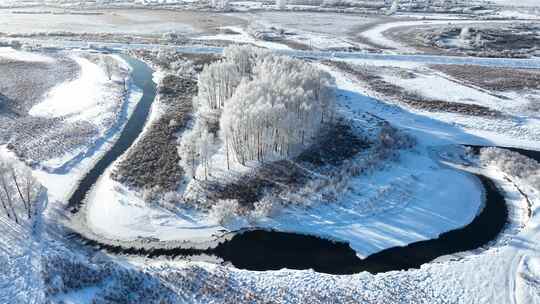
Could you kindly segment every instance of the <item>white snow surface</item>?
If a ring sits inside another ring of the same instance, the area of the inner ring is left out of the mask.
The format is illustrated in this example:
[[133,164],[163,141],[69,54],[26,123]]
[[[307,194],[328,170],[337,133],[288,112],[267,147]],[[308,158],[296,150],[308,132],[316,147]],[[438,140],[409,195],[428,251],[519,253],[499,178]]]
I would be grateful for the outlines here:
[[501,5],[513,7],[540,7],[540,3],[536,0],[521,0],[517,1],[511,0],[491,0],[489,1],[500,5]]
[[[220,230],[233,231],[240,228],[255,227],[269,228],[284,231],[315,235],[348,242],[361,258],[384,249],[396,246],[403,246],[416,241],[434,238],[441,233],[464,226],[475,217],[483,201],[482,192],[478,182],[466,174],[442,167],[425,155],[414,152],[406,152],[400,162],[372,175],[355,179],[350,185],[353,190],[349,191],[337,202],[325,204],[317,202],[308,208],[300,207],[287,207],[275,216],[261,219],[251,224],[246,220],[241,220],[225,226],[220,225],[217,220],[200,211],[184,209],[177,213],[156,207],[151,207],[142,200],[140,193],[135,193],[109,178],[107,172],[92,191],[87,202],[87,224],[94,232],[109,239],[134,240],[141,238],[155,238],[165,241],[187,241],[195,243],[211,240],[213,235],[218,235]],[[380,189],[393,186],[391,195],[382,195]]]
[[33,116],[50,117],[73,116],[69,119],[76,120],[82,119],[89,120],[95,119],[101,112],[101,107],[104,100],[111,97],[106,90],[106,86],[109,82],[108,78],[103,69],[86,58],[74,57],[73,59],[78,63],[81,69],[81,75],[75,80],[63,83],[55,87],[47,93],[47,95],[42,102],[34,106],[28,113]]
[[[340,94],[346,96],[348,106],[354,111],[366,111],[377,115],[389,121],[394,125],[414,135],[419,141],[427,146],[432,146],[453,144],[490,145],[513,147],[520,147],[540,150],[540,121],[529,113],[527,117],[522,117],[500,120],[495,120],[452,113],[433,113],[399,106],[390,101],[382,102],[386,97],[372,91],[353,77],[323,66],[336,78]],[[491,105],[498,109],[502,109],[514,115],[523,103],[522,97],[510,92],[504,94],[512,97],[511,102],[506,101],[507,107],[502,106],[497,104],[497,99],[489,98],[482,93],[469,91],[470,87],[450,82],[435,76],[421,76],[414,79],[399,79],[395,77],[386,77],[396,83],[415,87],[417,92],[427,96],[444,97],[443,100]],[[389,66],[419,69],[426,68],[420,64],[406,64],[402,62],[383,61],[375,61],[375,67]],[[371,60],[354,59],[345,61],[355,64],[364,65],[371,65]],[[444,96],[445,86],[456,89],[452,92],[448,91],[448,95]],[[469,99],[460,91],[473,92]]]
[[230,29],[240,34],[222,34],[203,36],[196,37],[195,39],[206,40],[218,40],[231,41],[239,43],[247,43],[255,45],[261,47],[265,48],[274,49],[289,50],[290,47],[276,42],[260,40],[253,37],[246,32],[242,27],[236,26],[227,26],[222,29]]
[[34,62],[53,63],[55,60],[51,57],[31,52],[22,51],[16,50],[10,47],[0,47],[0,63],[3,59],[6,60],[25,61],[30,62]]
[[[507,242],[500,242],[489,248],[448,259],[423,265],[421,269],[391,272],[374,275],[365,272],[348,276],[332,276],[308,270],[298,271],[287,270],[256,272],[197,262],[148,262],[148,265],[162,264],[169,268],[157,268],[150,271],[184,271],[192,267],[200,267],[215,275],[224,274],[239,288],[282,303],[317,303],[313,297],[323,302],[337,302],[334,292],[338,290],[341,302],[395,303],[540,303],[540,192],[519,179],[507,176],[495,168],[486,168],[483,172],[493,179],[502,190],[509,206],[524,206],[528,204],[517,188],[527,194],[530,202],[531,217],[518,219],[519,228],[511,232]],[[526,133],[520,137],[494,129],[475,129],[452,123],[457,119],[472,121],[457,115],[426,113],[383,103],[369,96],[378,97],[347,75],[331,70],[337,81],[341,96],[339,101],[351,114],[368,111],[386,119],[415,136],[420,141],[416,152],[403,152],[401,161],[370,177],[357,179],[359,187],[377,187],[398,178],[407,195],[387,199],[395,208],[378,213],[380,206],[374,206],[374,214],[355,208],[360,200],[351,192],[343,199],[344,217],[328,206],[320,205],[310,214],[308,209],[295,213],[287,209],[275,219],[262,220],[259,224],[280,225],[297,230],[304,220],[317,225],[316,233],[329,237],[328,230],[341,240],[345,236],[357,240],[366,236],[356,234],[362,229],[373,232],[368,237],[376,243],[364,247],[356,245],[355,249],[365,253],[378,250],[392,244],[404,243],[414,238],[421,239],[471,219],[480,205],[459,203],[458,196],[464,199],[478,199],[479,189],[470,177],[439,165],[425,153],[429,147],[456,143],[501,145],[540,149],[540,141]],[[140,205],[140,198],[113,183],[105,173],[96,189],[91,203],[102,209],[89,210],[88,219],[100,225],[108,225],[106,233],[117,233],[108,227],[114,227],[123,238],[147,235],[185,233],[206,224],[205,229],[196,229],[206,234],[218,227],[208,217],[197,224],[199,214],[185,213],[184,217],[162,210]],[[32,250],[35,243],[31,236],[0,217],[0,260],[4,266],[0,272],[0,302],[24,303],[33,297],[40,298],[38,251]],[[55,175],[40,171],[35,173],[49,189],[52,198],[65,199],[79,179],[112,143],[112,139],[92,156],[87,158],[65,175]],[[96,290],[90,286],[63,297],[69,302],[78,303],[89,298]],[[221,288],[213,301],[187,294],[192,303],[219,303],[224,294]],[[424,94],[437,94],[437,86],[428,83],[424,86],[412,83]],[[432,227],[430,209],[444,215],[444,219]],[[425,195],[434,189],[444,201],[434,206],[437,200]],[[136,104],[141,93],[133,88],[129,104]],[[128,218],[126,211],[137,220],[127,221],[119,217]],[[371,216],[381,219],[368,225]],[[536,129],[538,121],[532,120],[528,123]],[[477,102],[493,102],[479,96]],[[407,218],[401,218],[399,213],[409,213]],[[407,187],[410,180],[414,180],[414,187]],[[424,199],[417,201],[417,196],[422,194]],[[425,225],[416,216],[427,220]],[[8,153],[1,146],[0,153]],[[192,280],[207,280],[196,277]]]
[[[423,134],[414,134],[421,137],[419,150],[402,153],[400,162],[390,164],[383,170],[367,176],[362,176],[351,181],[350,190],[340,196],[337,202],[328,204],[316,202],[308,207],[287,207],[275,216],[251,222],[240,220],[224,227],[206,213],[189,209],[183,209],[176,213],[161,208],[150,206],[142,200],[141,193],[136,193],[111,180],[106,172],[92,191],[87,202],[86,221],[91,231],[108,239],[131,241],[141,238],[153,238],[165,241],[188,241],[192,243],[209,241],[222,230],[231,231],[247,227],[273,228],[282,231],[319,235],[326,238],[348,242],[361,258],[384,249],[433,238],[444,232],[464,226],[475,217],[483,201],[481,188],[477,181],[466,174],[440,166],[437,161],[429,158],[426,147],[435,143],[436,135],[427,137]],[[355,114],[370,108],[370,102],[378,102],[358,93],[359,87],[340,74],[334,72],[341,93],[340,101],[343,114],[354,119]],[[224,164],[222,152],[213,157],[214,170]],[[384,194],[383,188],[394,188],[390,195]],[[443,140],[440,144],[449,144],[453,141]],[[372,111],[379,114],[380,109]],[[449,132],[453,131],[440,125]],[[435,124],[426,127],[434,128]]]
[[[49,195],[52,199],[65,202],[83,177],[114,144],[132,112],[142,96],[142,91],[127,78],[128,90],[125,96],[115,96],[107,85],[108,81],[103,71],[95,64],[82,57],[74,56],[75,60],[81,65],[81,74],[80,78],[56,86],[45,100],[31,109],[34,114],[52,117],[68,115],[71,120],[88,120],[97,124],[113,115],[109,109],[117,98],[125,98],[121,103],[121,111],[126,115],[118,115],[110,130],[100,130],[100,136],[88,149],[81,151],[79,155],[67,155],[61,158],[48,160],[43,168],[35,170],[34,174],[45,187],[49,189]],[[129,65],[119,57],[115,56],[122,66],[130,70]],[[50,170],[47,166],[54,168],[62,168],[67,164],[65,169]],[[116,81],[120,80],[112,78]]]
[[408,53],[414,53],[417,51],[412,47],[408,46],[385,36],[385,32],[394,28],[418,26],[437,25],[475,24],[480,23],[504,23],[509,21],[493,21],[471,20],[416,20],[412,21],[394,21],[376,25],[360,33],[360,35],[374,43],[394,50],[399,52]]

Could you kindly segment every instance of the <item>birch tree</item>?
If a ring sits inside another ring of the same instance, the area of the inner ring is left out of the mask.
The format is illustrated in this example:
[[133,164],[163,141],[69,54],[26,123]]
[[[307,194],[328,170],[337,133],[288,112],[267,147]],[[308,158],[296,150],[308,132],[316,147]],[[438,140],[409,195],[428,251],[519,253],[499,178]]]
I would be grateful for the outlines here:
[[393,15],[394,14],[398,11],[399,7],[400,0],[393,0],[392,3],[392,4],[387,14],[389,15]]
[[108,78],[108,80],[112,80],[113,74],[114,74],[115,64],[116,64],[114,59],[109,56],[102,56],[101,59],[101,64],[105,73]]
[[[199,165],[203,165],[205,179],[211,173],[211,159],[220,144],[224,148],[228,169],[233,160],[245,166],[249,161],[265,162],[271,160],[288,159],[297,155],[314,142],[323,124],[332,122],[335,105],[335,81],[330,75],[303,61],[283,56],[277,56],[253,47],[243,47],[235,46],[224,49],[224,60],[207,66],[198,78],[199,94],[194,100],[196,115],[194,127],[183,135],[179,149],[182,166],[191,178],[196,178],[196,170]],[[211,134],[210,130],[219,129],[219,134]]]
[[11,182],[9,175],[11,171],[11,165],[4,161],[0,159],[0,200],[4,211],[7,217],[11,219],[15,220],[16,223],[19,223],[19,219],[16,211],[14,205],[15,204],[14,200],[15,196],[14,194],[15,190]]
[[15,165],[5,160],[0,160],[0,204],[4,212],[8,218],[12,219],[18,224],[23,216],[30,220],[35,215],[39,195],[42,190],[42,187],[33,176],[31,170],[27,167],[23,165]]
[[36,207],[37,199],[41,189],[41,186],[37,180],[33,175],[31,170],[28,167],[20,165],[22,166],[13,166],[11,170],[11,176],[16,189],[20,200],[22,203],[26,213],[28,219],[32,218],[36,211]]

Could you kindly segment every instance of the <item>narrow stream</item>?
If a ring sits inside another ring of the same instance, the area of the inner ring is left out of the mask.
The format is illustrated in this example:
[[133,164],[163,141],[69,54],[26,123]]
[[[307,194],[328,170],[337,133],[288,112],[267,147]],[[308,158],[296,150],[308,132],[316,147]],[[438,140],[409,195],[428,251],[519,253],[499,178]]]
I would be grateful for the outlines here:
[[[257,270],[266,270],[286,268],[295,269],[313,269],[320,272],[335,274],[348,274],[368,271],[373,273],[414,268],[418,268],[423,264],[441,256],[478,248],[495,239],[503,228],[508,218],[508,211],[504,199],[492,181],[482,176],[478,176],[486,191],[486,205],[477,217],[467,226],[442,234],[439,238],[415,243],[402,247],[394,247],[372,255],[364,259],[359,259],[347,243],[326,240],[312,236],[272,231],[254,230],[235,235],[232,239],[219,245],[214,249],[203,250],[175,248],[169,249],[143,249],[114,246],[83,238],[83,242],[114,253],[143,255],[151,257],[160,256],[176,257],[181,256],[191,256],[203,254],[214,255],[242,269]],[[118,141],[83,179],[69,201],[69,207],[73,213],[78,212],[87,193],[106,169],[110,165],[131,146],[141,132],[150,110],[151,105],[156,95],[156,86],[152,80],[152,70],[143,62],[123,55],[123,57],[133,68],[132,77],[136,85],[143,89],[144,94],[129,120]]]
[[83,202],[87,193],[109,166],[132,145],[142,131],[150,111],[150,107],[156,96],[156,86],[152,79],[153,71],[144,62],[125,55],[121,55],[123,59],[127,61],[133,69],[131,74],[132,80],[144,93],[134,110],[116,143],[113,146],[97,163],[80,182],[78,187],[69,199],[68,206],[72,213],[77,213]]

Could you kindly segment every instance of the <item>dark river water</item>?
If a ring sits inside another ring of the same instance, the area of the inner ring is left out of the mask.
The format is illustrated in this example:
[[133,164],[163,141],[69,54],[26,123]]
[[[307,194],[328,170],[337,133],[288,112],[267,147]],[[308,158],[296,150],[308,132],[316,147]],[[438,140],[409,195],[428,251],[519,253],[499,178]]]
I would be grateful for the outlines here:
[[132,76],[133,83],[143,90],[143,96],[135,108],[120,136],[114,145],[97,163],[80,182],[78,187],[70,198],[68,206],[74,214],[77,212],[81,206],[87,193],[107,168],[132,145],[142,131],[149,113],[151,105],[156,95],[156,86],[152,79],[152,71],[145,63],[127,56],[121,56],[133,67]]
[[[335,242],[312,236],[272,231],[258,230],[247,231],[236,235],[230,240],[218,245],[215,249],[202,250],[177,248],[148,250],[107,245],[94,240],[83,239],[84,242],[113,253],[143,255],[151,257],[161,256],[174,257],[191,256],[203,254],[216,256],[238,268],[263,271],[286,268],[295,269],[313,269],[320,272],[335,274],[348,274],[366,271],[373,273],[416,268],[441,256],[482,247],[496,238],[507,222],[508,212],[504,199],[492,181],[485,177],[478,176],[486,191],[486,205],[473,221],[464,227],[442,234],[439,238],[415,243],[402,247],[390,248],[363,259],[359,259],[347,243]],[[152,80],[152,70],[141,61],[125,56],[123,57],[133,66],[133,82],[142,89],[144,94],[129,120],[118,141],[83,179],[69,201],[69,206],[74,214],[79,211],[87,193],[105,170],[111,164],[131,146],[141,132],[156,94],[156,86]],[[518,150],[518,152],[528,155],[538,160],[540,152],[534,151]]]

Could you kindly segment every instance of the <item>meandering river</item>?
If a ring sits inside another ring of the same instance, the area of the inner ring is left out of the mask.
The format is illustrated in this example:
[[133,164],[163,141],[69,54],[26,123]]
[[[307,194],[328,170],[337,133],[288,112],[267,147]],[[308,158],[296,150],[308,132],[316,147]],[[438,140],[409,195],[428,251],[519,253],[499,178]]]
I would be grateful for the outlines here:
[[[353,250],[345,243],[331,241],[312,236],[272,231],[256,230],[239,233],[229,240],[212,249],[203,250],[175,248],[167,249],[140,249],[109,245],[98,241],[85,239],[86,242],[111,252],[121,254],[134,254],[150,256],[190,256],[203,254],[214,255],[239,268],[254,270],[265,270],[286,268],[295,269],[312,269],[322,272],[336,274],[347,274],[368,271],[374,273],[412,268],[416,268],[441,256],[479,248],[496,238],[504,227],[508,217],[508,211],[503,197],[492,181],[485,177],[478,176],[485,189],[486,197],[486,205],[473,221],[464,227],[442,234],[439,238],[415,243],[402,247],[390,248],[363,259],[358,258]],[[84,178],[69,200],[69,207],[73,213],[77,213],[84,202],[85,196],[109,166],[131,146],[142,131],[156,93],[156,86],[152,80],[152,71],[145,63],[127,56],[122,56],[133,67],[132,76],[134,83],[143,90],[143,95],[116,143]],[[524,151],[534,156],[538,160],[540,152],[534,151]]]

